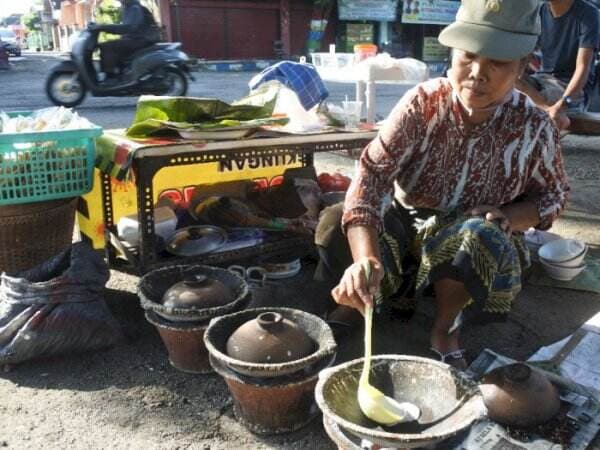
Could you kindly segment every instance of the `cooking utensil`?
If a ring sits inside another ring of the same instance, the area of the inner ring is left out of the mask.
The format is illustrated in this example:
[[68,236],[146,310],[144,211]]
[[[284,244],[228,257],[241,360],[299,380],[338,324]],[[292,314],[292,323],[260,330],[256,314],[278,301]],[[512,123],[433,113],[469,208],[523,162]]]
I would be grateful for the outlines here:
[[560,406],[560,398],[557,389],[545,376],[522,363],[516,363],[497,368],[486,374],[480,387],[487,410],[489,418],[499,423],[517,427],[527,427],[539,425],[546,422],[559,412]]
[[261,263],[261,267],[265,270],[265,275],[267,279],[276,280],[288,278],[292,277],[296,275],[300,272],[302,267],[301,262],[299,257],[288,262],[265,262]]
[[274,364],[295,361],[311,354],[315,348],[315,343],[306,332],[292,320],[285,318],[281,314],[274,311],[260,313],[256,318],[249,320],[234,331],[227,341],[226,348],[227,354],[231,357],[243,361],[258,364],[264,364],[269,363]]
[[[173,322],[202,322],[212,318],[218,316],[236,311],[246,306],[250,296],[248,284],[238,274],[219,268],[200,265],[172,265],[150,271],[140,279],[138,287],[138,294],[143,309],[152,311],[163,318]],[[231,302],[218,306],[209,306],[205,305],[167,306],[163,304],[164,294],[176,283],[197,275],[203,275],[223,283],[229,290],[231,294]]]
[[224,229],[211,225],[197,225],[183,228],[175,232],[167,242],[166,250],[170,253],[179,256],[196,256],[206,254],[215,251],[224,245],[227,241],[227,234]]
[[[321,371],[315,393],[317,402],[325,417],[333,421],[347,431],[382,447],[401,448],[433,448],[433,445],[453,436],[469,427],[474,421],[484,418],[486,409],[477,385],[463,373],[439,361],[410,355],[374,355],[372,359],[370,379],[374,386],[380,387],[388,396],[403,399],[418,406],[422,413],[417,421],[398,424],[394,426],[382,426],[365,416],[360,407],[356,393],[365,358],[361,358]],[[442,445],[436,448],[449,448]]]
[[[409,402],[399,402],[395,399],[387,396],[378,389],[369,384],[369,377],[371,361],[371,352],[372,322],[373,310],[372,305],[365,305],[365,335],[364,339],[365,355],[363,368],[358,387],[358,403],[363,413],[369,418],[380,424],[389,425],[393,425],[404,422],[416,421],[420,416],[421,412],[419,407]],[[368,262],[363,265],[368,284],[371,273],[371,264]]]
[[165,307],[176,308],[208,308],[222,306],[229,303],[233,300],[233,295],[230,288],[220,281],[209,277],[205,274],[197,274],[187,277],[182,281],[176,283],[165,292],[162,303]]
[[[255,378],[268,378],[295,375],[302,371],[310,370],[316,364],[335,355],[337,347],[330,328],[321,318],[303,311],[287,308],[269,308],[248,309],[235,313],[215,318],[210,323],[204,339],[212,359],[216,359],[237,373]],[[276,312],[300,326],[316,344],[314,351],[305,357],[293,361],[281,363],[270,363],[262,364],[247,362],[229,356],[226,349],[228,339],[237,328],[252,319],[265,312]]]
[[266,270],[261,267],[253,266],[247,268],[237,265],[228,266],[228,270],[239,275],[243,279],[247,282],[251,293],[251,300],[247,307],[252,308],[275,306],[279,306],[278,297],[278,290],[279,286],[275,283],[267,281]]

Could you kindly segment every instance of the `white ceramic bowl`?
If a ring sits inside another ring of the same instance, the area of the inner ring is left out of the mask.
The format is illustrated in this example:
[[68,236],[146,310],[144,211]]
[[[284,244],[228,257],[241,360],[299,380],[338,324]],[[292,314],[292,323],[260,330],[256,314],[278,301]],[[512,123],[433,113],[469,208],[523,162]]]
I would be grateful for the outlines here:
[[538,254],[541,260],[554,265],[558,265],[570,267],[576,267],[581,265],[587,251],[587,246],[583,241],[572,239],[556,239],[541,246],[538,251]]
[[551,278],[562,281],[569,281],[573,279],[583,271],[587,266],[584,264],[577,267],[571,267],[557,266],[553,264],[549,263],[542,259],[540,261],[545,271]]

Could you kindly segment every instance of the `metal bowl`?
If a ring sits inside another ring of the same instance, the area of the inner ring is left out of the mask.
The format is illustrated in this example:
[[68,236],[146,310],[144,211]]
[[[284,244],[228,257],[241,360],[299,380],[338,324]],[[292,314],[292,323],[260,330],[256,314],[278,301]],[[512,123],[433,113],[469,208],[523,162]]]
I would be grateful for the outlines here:
[[321,372],[316,388],[316,400],[325,417],[354,435],[384,447],[414,448],[435,444],[451,437],[470,426],[474,421],[485,416],[486,409],[476,383],[446,364],[424,358],[400,355],[381,355],[373,357],[370,378],[370,382],[386,394],[400,401],[407,401],[415,404],[423,411],[418,422],[400,424],[392,427],[383,427],[367,418],[360,409],[357,398],[358,383],[363,364],[363,357],[328,369]]

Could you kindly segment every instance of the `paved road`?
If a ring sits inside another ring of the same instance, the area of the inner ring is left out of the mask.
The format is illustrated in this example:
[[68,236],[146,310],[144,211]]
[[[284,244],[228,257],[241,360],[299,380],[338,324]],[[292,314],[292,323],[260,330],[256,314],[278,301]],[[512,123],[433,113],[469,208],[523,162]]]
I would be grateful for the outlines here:
[[[0,71],[0,109],[8,111],[37,109],[51,105],[44,92],[45,78],[53,65],[57,63],[59,57],[49,54],[39,54],[31,53],[13,62],[10,71]],[[120,128],[127,127],[133,118],[137,97],[112,97],[96,98],[88,96],[78,109],[82,115],[104,128]],[[254,74],[249,72],[235,73],[223,73],[195,72],[196,80],[190,84],[189,95],[199,97],[214,97],[227,101],[232,101],[243,97],[248,91],[247,84]],[[382,117],[386,116],[394,105],[405,91],[405,87],[390,85],[380,85],[378,89],[376,113]],[[339,103],[347,96],[352,97],[354,93],[354,86],[350,84],[326,83],[330,93],[330,101]]]

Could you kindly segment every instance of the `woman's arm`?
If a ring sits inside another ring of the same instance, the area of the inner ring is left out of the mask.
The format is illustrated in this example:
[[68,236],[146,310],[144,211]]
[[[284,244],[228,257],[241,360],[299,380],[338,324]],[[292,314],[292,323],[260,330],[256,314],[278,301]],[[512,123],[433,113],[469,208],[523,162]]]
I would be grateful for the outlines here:
[[[355,225],[347,227],[347,235],[354,263],[347,268],[339,284],[332,290],[332,296],[337,303],[355,308],[363,313],[365,304],[372,304],[372,297],[384,276],[384,271],[381,261],[377,230],[372,226]],[[364,263],[369,263],[371,267],[370,281],[365,278]]]
[[[378,234],[382,227],[381,208],[383,198],[392,191],[394,181],[410,159],[415,148],[419,145],[422,133],[425,129],[421,103],[423,94],[417,87],[406,94],[395,107],[379,134],[364,150],[359,161],[359,165],[346,197],[342,226],[348,239],[354,263],[347,268],[339,283],[331,292],[335,302],[363,311],[364,305],[372,302],[372,296],[378,288],[384,274],[380,256]],[[371,278],[367,283],[364,266],[367,261],[371,264]]]

